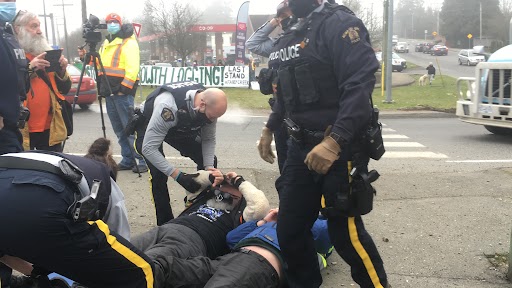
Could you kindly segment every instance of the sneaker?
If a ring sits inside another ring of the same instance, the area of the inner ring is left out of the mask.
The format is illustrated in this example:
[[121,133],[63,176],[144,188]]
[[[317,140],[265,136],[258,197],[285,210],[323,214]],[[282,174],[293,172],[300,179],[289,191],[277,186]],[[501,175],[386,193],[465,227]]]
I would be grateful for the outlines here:
[[134,167],[133,166],[123,165],[125,164],[118,163],[117,166],[118,164],[118,169],[119,171],[130,170]]
[[321,254],[317,253],[318,258],[318,262],[320,270],[320,271],[326,268],[327,266],[327,262],[326,260]]
[[[140,164],[136,166],[133,166],[133,168],[131,168],[132,172],[135,173],[144,173],[148,171],[148,169],[146,165],[144,164]],[[137,172],[137,168],[138,166],[138,170]]]

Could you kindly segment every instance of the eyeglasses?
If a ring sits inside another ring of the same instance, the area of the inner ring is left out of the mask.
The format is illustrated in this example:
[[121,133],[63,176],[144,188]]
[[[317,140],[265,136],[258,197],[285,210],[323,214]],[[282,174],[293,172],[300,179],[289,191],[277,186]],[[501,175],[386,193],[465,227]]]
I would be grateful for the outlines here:
[[240,199],[240,198],[231,194],[227,192],[224,192],[220,190],[215,188],[214,193],[216,202],[224,202],[230,204],[232,204],[234,200],[236,200]]
[[23,15],[29,11],[25,10],[19,10],[12,21],[11,25],[12,24],[14,24],[18,18],[22,16]]

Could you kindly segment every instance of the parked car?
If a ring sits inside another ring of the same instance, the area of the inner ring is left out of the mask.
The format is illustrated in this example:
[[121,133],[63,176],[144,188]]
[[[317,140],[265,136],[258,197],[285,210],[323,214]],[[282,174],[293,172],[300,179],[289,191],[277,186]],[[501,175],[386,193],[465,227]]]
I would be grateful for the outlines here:
[[[96,101],[98,96],[97,89],[96,81],[92,78],[84,74],[78,95],[76,104],[82,109],[88,109],[92,103]],[[65,96],[66,101],[73,105],[74,98],[78,87],[78,85],[80,78],[81,72],[78,68],[72,65],[67,65],[67,71],[70,76],[72,83],[71,89]]]
[[446,46],[442,45],[434,45],[430,50],[430,54],[434,56],[434,55],[437,56],[444,55],[448,55],[448,48]]
[[395,52],[399,53],[401,52],[405,53],[409,53],[409,47],[407,43],[405,42],[398,42],[394,48]]
[[433,43],[424,43],[422,51],[425,54],[430,54],[431,52],[431,50],[434,45]]
[[465,64],[469,66],[472,65],[476,65],[480,62],[485,62],[485,56],[483,55],[479,55],[475,54],[472,50],[466,49],[464,49],[459,52],[458,57],[458,61],[459,65]]
[[[400,72],[407,68],[407,61],[399,56],[397,53],[393,52],[392,55],[392,70]],[[377,59],[381,64],[382,67],[382,52],[376,52],[376,57]]]

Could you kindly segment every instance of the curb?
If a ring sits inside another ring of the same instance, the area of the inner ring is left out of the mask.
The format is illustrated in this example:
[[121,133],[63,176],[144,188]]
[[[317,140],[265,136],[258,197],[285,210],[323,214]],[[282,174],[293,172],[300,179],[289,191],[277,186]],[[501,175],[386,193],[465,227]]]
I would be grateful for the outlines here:
[[393,110],[391,111],[381,110],[379,114],[379,119],[390,119],[413,118],[457,118],[455,113],[424,110],[407,111]]

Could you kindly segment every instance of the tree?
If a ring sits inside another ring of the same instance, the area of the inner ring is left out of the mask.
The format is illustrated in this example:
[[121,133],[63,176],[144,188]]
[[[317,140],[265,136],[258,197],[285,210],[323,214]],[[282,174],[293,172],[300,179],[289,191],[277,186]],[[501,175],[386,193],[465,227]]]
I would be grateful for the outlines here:
[[205,10],[201,19],[202,24],[228,24],[235,23],[235,18],[234,20],[232,6],[225,0],[209,0],[210,4]]
[[182,60],[182,66],[185,66],[187,57],[194,52],[199,50],[204,43],[204,37],[196,33],[190,31],[192,27],[198,23],[201,17],[201,13],[195,9],[189,4],[184,4],[177,1],[168,1],[160,0],[158,1],[146,0],[144,12],[146,16],[151,22],[155,32],[163,35],[169,48],[177,52]]
[[442,30],[446,36],[447,40],[451,42],[453,46],[462,47],[470,46],[467,35],[471,34],[475,37],[480,37],[480,3],[482,3],[482,30],[484,35],[494,37],[500,33],[495,33],[499,28],[494,19],[503,17],[499,8],[499,0],[445,0],[443,4],[440,16]]
[[383,36],[382,23],[381,18],[376,15],[373,9],[367,9],[364,12],[361,4],[359,0],[344,0],[343,5],[347,7],[354,12],[354,14],[362,20],[366,27],[370,35],[370,38],[374,47],[379,46],[382,41]]

